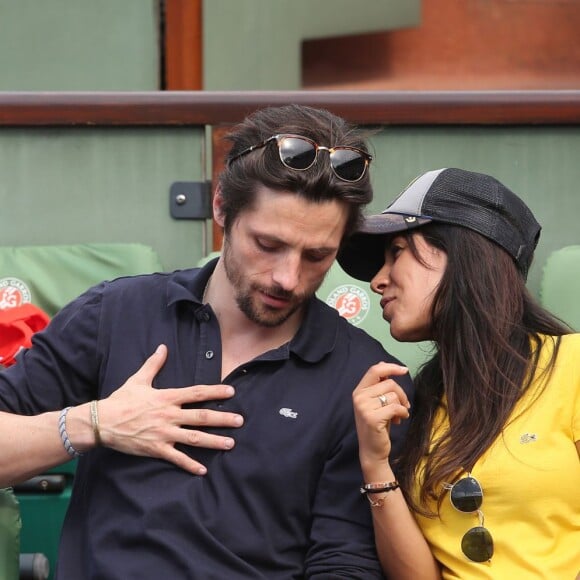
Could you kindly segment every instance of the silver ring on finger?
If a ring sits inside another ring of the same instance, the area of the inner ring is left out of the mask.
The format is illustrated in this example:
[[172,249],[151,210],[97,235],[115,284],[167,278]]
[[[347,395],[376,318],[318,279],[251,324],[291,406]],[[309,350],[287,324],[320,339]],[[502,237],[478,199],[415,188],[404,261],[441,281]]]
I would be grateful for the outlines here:
[[383,407],[387,405],[389,403],[385,394],[382,394],[378,396],[378,398],[381,404],[381,407]]

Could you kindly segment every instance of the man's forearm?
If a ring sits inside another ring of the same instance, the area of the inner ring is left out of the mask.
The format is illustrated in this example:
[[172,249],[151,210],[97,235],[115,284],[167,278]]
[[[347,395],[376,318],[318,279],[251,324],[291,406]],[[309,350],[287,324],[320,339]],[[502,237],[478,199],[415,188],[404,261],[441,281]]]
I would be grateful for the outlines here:
[[[59,410],[34,416],[23,416],[0,411],[0,439],[3,443],[0,455],[0,487],[10,486],[42,472],[47,469],[66,462],[72,458],[65,449],[59,430]],[[94,446],[94,435],[91,424],[88,403],[71,409],[66,416],[67,435],[77,451],[83,452]]]

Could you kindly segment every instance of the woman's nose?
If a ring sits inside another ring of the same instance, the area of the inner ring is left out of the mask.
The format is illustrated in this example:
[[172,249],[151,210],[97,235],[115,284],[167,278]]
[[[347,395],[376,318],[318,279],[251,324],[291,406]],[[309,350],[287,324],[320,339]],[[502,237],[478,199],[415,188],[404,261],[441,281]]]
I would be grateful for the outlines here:
[[389,285],[390,281],[390,266],[385,263],[382,268],[378,271],[372,279],[370,283],[371,288],[374,292],[378,294],[382,294],[385,287]]

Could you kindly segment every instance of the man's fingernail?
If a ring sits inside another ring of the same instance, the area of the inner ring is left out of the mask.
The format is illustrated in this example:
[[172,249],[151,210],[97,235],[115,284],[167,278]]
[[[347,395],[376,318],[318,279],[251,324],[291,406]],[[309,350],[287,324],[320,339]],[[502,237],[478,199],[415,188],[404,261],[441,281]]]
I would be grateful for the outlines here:
[[205,475],[207,473],[207,469],[203,466],[200,466],[197,471],[198,475]]
[[232,439],[226,439],[224,442],[224,447],[225,449],[229,449],[233,448],[234,444],[234,440]]

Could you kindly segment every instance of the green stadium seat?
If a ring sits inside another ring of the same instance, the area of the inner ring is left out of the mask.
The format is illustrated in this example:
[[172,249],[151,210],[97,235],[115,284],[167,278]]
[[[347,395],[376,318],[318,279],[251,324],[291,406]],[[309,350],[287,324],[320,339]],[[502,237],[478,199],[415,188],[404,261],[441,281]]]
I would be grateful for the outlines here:
[[107,279],[162,270],[161,262],[156,252],[148,246],[136,243],[89,243],[85,244],[0,247],[0,308],[2,308],[2,290],[8,287],[10,279],[16,279],[15,288],[19,288],[18,282],[23,282],[19,292],[29,293],[28,300],[52,316],[63,306],[91,286]]
[[0,579],[5,580],[18,580],[19,576],[19,568],[20,536],[21,523],[18,502],[11,489],[0,489]]
[[540,299],[543,306],[570,326],[576,331],[580,331],[580,245],[570,245],[554,251],[549,255],[544,266],[540,286]]

